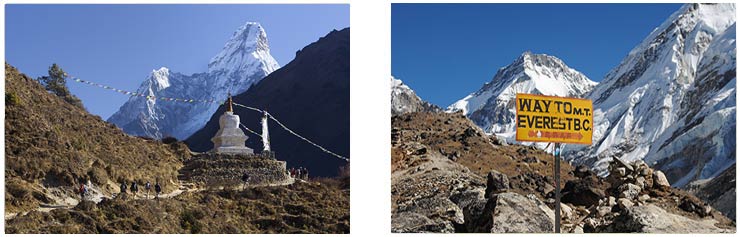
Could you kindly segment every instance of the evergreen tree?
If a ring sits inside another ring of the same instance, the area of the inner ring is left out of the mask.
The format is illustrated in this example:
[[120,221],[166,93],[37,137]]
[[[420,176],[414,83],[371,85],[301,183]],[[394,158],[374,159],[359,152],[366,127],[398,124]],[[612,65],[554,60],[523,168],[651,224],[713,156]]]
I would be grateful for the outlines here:
[[48,70],[48,76],[43,76],[37,79],[45,88],[48,91],[52,93],[61,98],[67,102],[80,108],[85,109],[80,99],[71,93],[66,85],[66,77],[69,75],[60,68],[55,62]]

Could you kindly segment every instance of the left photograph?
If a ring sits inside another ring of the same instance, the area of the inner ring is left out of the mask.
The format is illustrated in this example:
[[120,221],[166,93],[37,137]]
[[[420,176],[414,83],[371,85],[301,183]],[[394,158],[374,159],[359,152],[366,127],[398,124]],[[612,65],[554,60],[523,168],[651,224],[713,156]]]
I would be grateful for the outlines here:
[[348,4],[132,5],[79,5],[7,4],[5,8],[5,233],[350,233],[350,117],[350,37]]

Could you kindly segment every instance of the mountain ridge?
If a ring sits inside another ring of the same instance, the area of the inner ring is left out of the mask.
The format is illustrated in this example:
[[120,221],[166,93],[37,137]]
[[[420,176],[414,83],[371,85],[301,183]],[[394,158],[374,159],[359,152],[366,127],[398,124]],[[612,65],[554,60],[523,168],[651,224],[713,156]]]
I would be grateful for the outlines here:
[[[166,67],[154,70],[149,75],[140,85],[136,92],[149,96],[204,100],[223,101],[229,93],[236,94],[244,91],[270,73],[280,67],[269,52],[269,45],[266,33],[260,24],[255,22],[247,22],[235,31],[219,53],[209,60],[207,72],[187,75],[175,72]],[[127,133],[159,139],[170,136],[180,139],[185,139],[202,126],[218,107],[218,103],[192,103],[159,101],[146,98],[133,96],[114,113],[108,120],[124,129]]]

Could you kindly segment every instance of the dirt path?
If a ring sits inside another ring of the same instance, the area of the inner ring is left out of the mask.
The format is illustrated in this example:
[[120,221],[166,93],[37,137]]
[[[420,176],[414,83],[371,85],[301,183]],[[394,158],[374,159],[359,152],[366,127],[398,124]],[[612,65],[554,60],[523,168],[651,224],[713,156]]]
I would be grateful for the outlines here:
[[[205,190],[201,188],[197,188],[194,184],[180,181],[179,184],[179,188],[169,193],[159,195],[159,198],[172,198],[187,192],[197,192]],[[46,212],[50,212],[51,210],[63,208],[68,209],[75,207],[77,205],[61,205],[41,204],[40,207],[36,208],[35,211]],[[136,194],[135,200],[150,199],[154,199],[156,195],[153,192],[149,194],[149,198],[146,197],[146,192],[141,192]],[[7,221],[12,219],[20,215],[21,216],[27,215],[30,211],[15,213],[5,213],[5,220]],[[110,199],[116,195],[115,194],[109,196],[105,195],[102,197]],[[103,199],[99,198],[96,198],[97,201],[92,200],[98,203]]]

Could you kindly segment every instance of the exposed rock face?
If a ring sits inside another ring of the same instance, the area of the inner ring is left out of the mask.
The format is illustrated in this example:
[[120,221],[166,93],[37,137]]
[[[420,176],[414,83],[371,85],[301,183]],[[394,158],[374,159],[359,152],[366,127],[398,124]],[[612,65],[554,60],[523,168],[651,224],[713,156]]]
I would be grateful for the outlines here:
[[391,111],[392,115],[395,115],[412,112],[436,112],[441,110],[440,108],[423,100],[408,86],[404,84],[401,80],[391,77]]
[[487,182],[486,186],[487,186],[485,193],[487,198],[491,198],[494,194],[507,191],[510,187],[508,176],[499,172],[495,170],[489,172],[487,178]]
[[722,174],[710,180],[689,185],[689,191],[691,192],[704,201],[708,203],[715,209],[721,212],[734,221],[736,217],[736,166],[734,165],[725,170]]

